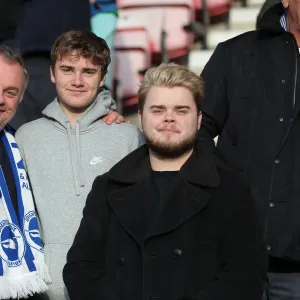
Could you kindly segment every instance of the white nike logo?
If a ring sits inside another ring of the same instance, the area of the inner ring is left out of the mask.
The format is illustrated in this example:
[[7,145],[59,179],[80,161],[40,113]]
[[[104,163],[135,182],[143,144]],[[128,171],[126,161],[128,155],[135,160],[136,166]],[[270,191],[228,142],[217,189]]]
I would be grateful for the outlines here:
[[106,159],[104,159],[101,157],[96,157],[92,158],[92,159],[90,163],[90,165],[94,165],[101,162],[105,160]]

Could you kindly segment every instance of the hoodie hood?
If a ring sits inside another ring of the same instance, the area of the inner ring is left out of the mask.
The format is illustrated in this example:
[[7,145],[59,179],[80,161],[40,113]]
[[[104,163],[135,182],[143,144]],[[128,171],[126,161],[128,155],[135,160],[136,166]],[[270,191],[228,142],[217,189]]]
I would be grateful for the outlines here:
[[[93,103],[89,106],[85,112],[80,116],[76,122],[80,127],[80,131],[85,131],[93,124],[104,116],[107,115],[110,109],[116,110],[116,106],[114,101],[111,96],[111,93],[107,90],[101,89]],[[56,99],[48,105],[42,112],[43,116],[53,122],[53,125],[61,129],[66,130],[69,126],[70,122],[64,113],[59,104],[58,98],[54,98]]]
[[83,166],[82,168],[81,148],[80,133],[85,131],[92,127],[94,123],[104,116],[107,115],[110,109],[117,109],[109,91],[102,89],[98,94],[95,100],[77,120],[74,127],[70,122],[64,113],[60,106],[57,98],[44,109],[43,114],[45,118],[49,120],[52,124],[60,130],[67,132],[69,148],[69,153],[71,161],[73,174],[75,193],[78,197],[81,193],[81,188],[84,187]]

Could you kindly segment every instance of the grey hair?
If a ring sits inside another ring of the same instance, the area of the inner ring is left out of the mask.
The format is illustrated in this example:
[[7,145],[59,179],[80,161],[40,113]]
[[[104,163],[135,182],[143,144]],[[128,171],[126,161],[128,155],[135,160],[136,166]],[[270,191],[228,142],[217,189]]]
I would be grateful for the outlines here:
[[24,85],[23,94],[26,89],[29,81],[29,75],[24,63],[24,61],[20,53],[5,45],[0,45],[0,56],[4,57],[3,58],[9,62],[13,63],[17,63],[22,67],[24,75],[25,82]]

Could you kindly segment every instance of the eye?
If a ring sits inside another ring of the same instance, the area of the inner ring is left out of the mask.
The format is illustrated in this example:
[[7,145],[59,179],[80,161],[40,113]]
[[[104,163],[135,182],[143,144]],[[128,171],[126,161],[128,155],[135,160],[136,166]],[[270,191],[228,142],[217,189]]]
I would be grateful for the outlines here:
[[160,109],[156,109],[152,110],[152,113],[157,114],[163,113],[162,112],[162,110]]
[[71,69],[65,68],[61,70],[64,72],[62,73],[67,74],[71,74]]
[[12,98],[17,96],[17,93],[14,91],[7,91],[5,92],[8,97]]
[[94,74],[95,72],[92,70],[87,70],[83,73],[86,75],[90,76]]
[[185,109],[180,109],[179,111],[178,109],[178,114],[183,115],[187,113],[187,110]]

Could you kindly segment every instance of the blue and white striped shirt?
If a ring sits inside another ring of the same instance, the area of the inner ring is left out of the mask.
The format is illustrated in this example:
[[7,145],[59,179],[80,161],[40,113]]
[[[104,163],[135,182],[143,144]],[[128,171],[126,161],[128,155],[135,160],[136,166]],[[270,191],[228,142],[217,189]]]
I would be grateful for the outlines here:
[[286,20],[286,16],[287,15],[283,14],[280,19],[280,23],[282,27],[285,31],[288,31]]

